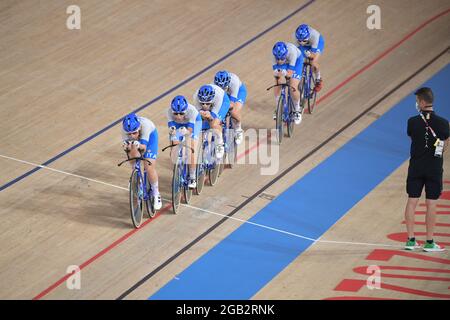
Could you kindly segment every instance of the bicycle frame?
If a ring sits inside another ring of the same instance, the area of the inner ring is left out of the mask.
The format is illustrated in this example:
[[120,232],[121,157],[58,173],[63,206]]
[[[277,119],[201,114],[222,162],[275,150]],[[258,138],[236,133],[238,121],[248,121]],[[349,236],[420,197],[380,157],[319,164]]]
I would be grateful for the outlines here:
[[185,154],[183,150],[187,148],[193,152],[194,152],[191,147],[187,146],[186,143],[185,137],[186,136],[177,134],[177,139],[178,137],[179,144],[175,145],[172,144],[162,149],[163,153],[167,148],[171,148],[177,146],[178,146],[177,162],[180,168],[182,168],[181,176],[181,186],[186,187],[188,186],[189,180],[189,165],[188,161],[184,161],[185,158],[189,156],[190,155]]
[[301,105],[303,109],[307,101],[308,109],[309,112],[311,115],[316,103],[317,93],[315,89],[315,83],[316,79],[314,78],[313,69],[310,58],[305,58],[302,70],[302,77],[301,81],[299,85],[299,89],[301,94]]
[[213,156],[212,150],[212,146],[214,145],[215,138],[213,133],[212,135],[211,140],[211,142],[209,142],[209,137],[210,131],[213,129],[205,129],[207,130],[202,130],[202,147],[203,157],[202,157],[206,170],[210,170],[214,169],[216,164],[216,160]]
[[[146,201],[150,199],[151,191],[152,191],[151,186],[147,180],[148,174],[144,166],[144,173],[142,173],[141,162],[142,161],[146,161],[150,164],[152,163],[148,160],[141,157],[137,157],[135,158],[130,158],[119,163],[118,166],[121,166],[123,163],[131,161],[135,161],[132,172],[137,172],[139,178],[142,183],[143,192],[143,196],[142,200]],[[148,188],[148,193],[147,190],[147,186]]]
[[[311,96],[311,88],[310,84],[312,77],[311,59],[310,58],[306,58],[302,70],[302,78],[304,78],[304,89],[303,94],[304,92],[304,98],[309,99]],[[308,67],[309,65],[309,69]]]
[[142,174],[141,161],[147,161],[151,166],[151,162],[141,157],[129,158],[125,160],[117,165],[120,166],[124,163],[130,161],[134,161],[133,167],[129,182],[130,208],[132,221],[135,228],[139,228],[142,221],[143,207],[145,202],[147,211],[149,218],[153,218],[155,215],[155,211],[153,205],[153,200],[151,184],[147,180],[148,174],[144,166],[144,172]]
[[234,134],[232,138],[229,132],[233,133],[234,131],[233,125],[231,117],[231,113],[229,110],[225,118],[222,122],[222,133],[223,137],[225,154],[230,154],[233,147],[234,148],[235,148],[234,141]]
[[289,101],[292,101],[290,90],[288,90],[288,86],[289,87],[293,90],[297,90],[295,88],[286,83],[280,83],[275,85],[274,85],[266,89],[267,91],[275,87],[281,86],[280,99],[282,99],[283,111],[283,122],[289,125],[290,122],[293,122],[293,114],[292,114],[294,110],[289,110]]

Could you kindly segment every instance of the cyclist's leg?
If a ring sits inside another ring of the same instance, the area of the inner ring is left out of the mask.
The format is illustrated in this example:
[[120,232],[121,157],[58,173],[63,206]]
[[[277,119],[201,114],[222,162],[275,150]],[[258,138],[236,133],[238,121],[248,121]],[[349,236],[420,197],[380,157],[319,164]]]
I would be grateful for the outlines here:
[[[285,78],[283,74],[279,72],[276,72],[276,70],[283,70],[287,71],[287,66],[285,65],[275,65],[273,66],[274,74],[274,84],[276,85],[284,82]],[[278,86],[273,88],[274,95],[275,101],[275,105],[279,104],[278,103],[279,98],[281,94],[281,87]]]
[[191,179],[195,179],[195,174],[197,162],[197,151],[198,153],[197,146],[198,146],[197,142],[199,138],[200,132],[202,127],[202,123],[201,118],[200,120],[195,122],[193,127],[189,127],[189,130],[191,134],[187,136],[187,142],[186,140],[187,145],[191,147],[190,151],[189,152],[190,156],[188,162],[189,160],[190,175]]
[[217,143],[223,143],[222,129],[222,123],[221,119],[217,118],[209,121],[209,124],[211,128],[213,131],[213,133],[216,138]]
[[158,153],[158,134],[156,128],[151,134],[148,142],[146,151],[143,156],[143,158],[147,159],[153,164],[149,165],[145,160],[144,165],[146,170],[148,174],[148,180],[152,187],[153,195],[159,195],[158,178],[156,167],[156,161]]
[[231,111],[231,115],[235,121],[234,125],[234,129],[239,130],[241,130],[241,123],[242,119],[241,115],[242,109],[246,99],[247,93],[246,87],[243,83],[239,89],[237,100],[234,102],[233,106],[233,110]]
[[222,158],[224,154],[224,145],[222,131],[222,121],[225,119],[230,107],[230,102],[228,96],[225,95],[220,108],[217,112],[215,118],[210,121],[210,125],[216,138],[215,150],[217,158]]
[[301,55],[297,60],[292,78],[290,81],[291,86],[295,88],[295,91],[290,88],[290,93],[293,100],[294,104],[295,111],[300,112],[300,93],[297,89],[299,85],[302,75],[303,62],[303,58]]
[[230,106],[230,102],[229,97],[225,95],[220,108],[218,112],[217,113],[217,117],[211,121],[210,120],[210,125],[214,130],[216,136],[218,140],[217,141],[218,143],[222,143],[223,145],[222,128],[222,122],[226,117],[228,113]]
[[200,120],[195,123],[190,136],[187,139],[187,145],[188,145],[192,148],[193,152],[191,151],[190,150],[189,167],[189,175],[190,179],[189,184],[189,188],[195,188],[196,186],[196,170],[198,155],[198,142],[202,126],[202,121]]
[[[178,157],[177,148],[171,148],[170,151],[170,157],[173,165],[174,164],[175,164],[177,160]],[[179,136],[177,132],[176,133],[170,136],[169,134],[169,137],[170,141],[168,142],[172,145],[176,145],[179,144]],[[169,127],[171,126],[178,130],[181,127],[185,126],[185,124],[181,124],[176,122],[172,122]]]
[[156,128],[153,133],[150,135],[150,139],[148,144],[147,149],[142,158],[149,160],[151,162],[151,166],[147,161],[144,161],[144,165],[148,175],[148,181],[151,185],[153,200],[153,206],[155,210],[161,209],[162,205],[162,201],[161,196],[159,190],[158,181],[158,177],[156,169],[156,162],[158,150],[158,137]]
[[316,77],[316,83],[319,87],[318,89],[320,90],[322,86],[322,80],[320,72],[319,60],[321,55],[323,54],[324,46],[324,38],[320,35],[318,47],[312,51],[313,54],[311,63],[313,68],[313,71]]

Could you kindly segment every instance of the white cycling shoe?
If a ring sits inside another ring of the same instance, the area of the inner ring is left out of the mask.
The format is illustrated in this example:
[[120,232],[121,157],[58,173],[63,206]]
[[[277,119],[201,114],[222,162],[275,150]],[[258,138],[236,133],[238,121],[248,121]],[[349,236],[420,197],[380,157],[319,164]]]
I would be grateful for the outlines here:
[[237,145],[241,144],[241,143],[243,139],[243,130],[241,129],[236,129],[235,132],[235,141]]
[[188,187],[191,189],[195,189],[197,185],[196,184],[196,180],[194,179],[189,179],[189,182]]
[[217,144],[215,147],[215,152],[217,159],[222,159],[224,155],[224,146],[222,142],[221,144]]
[[301,112],[297,111],[295,112],[294,113],[294,122],[297,126],[298,125],[300,124],[302,120],[302,116]]
[[162,206],[162,201],[161,196],[158,192],[158,194],[154,195],[153,200],[153,206],[155,210],[160,210]]

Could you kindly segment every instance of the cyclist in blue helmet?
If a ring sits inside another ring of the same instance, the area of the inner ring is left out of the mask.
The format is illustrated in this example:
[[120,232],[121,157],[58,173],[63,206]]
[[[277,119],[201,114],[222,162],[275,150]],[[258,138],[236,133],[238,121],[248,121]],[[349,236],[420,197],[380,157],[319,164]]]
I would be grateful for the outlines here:
[[216,137],[215,153],[217,158],[221,159],[224,154],[224,146],[222,132],[222,122],[225,118],[229,110],[230,102],[228,96],[222,88],[214,84],[208,84],[200,87],[194,95],[194,104],[198,109],[203,121],[203,129],[213,129],[213,132]]
[[154,197],[154,208],[157,210],[161,209],[162,205],[161,197],[158,186],[158,175],[156,169],[156,162],[158,151],[158,134],[155,126],[152,121],[146,118],[137,116],[135,113],[130,113],[122,120],[122,134],[123,148],[127,155],[127,156],[131,158],[143,156],[143,158],[148,159],[153,165],[149,165],[145,160],[144,163],[145,169],[147,170],[149,183],[151,184]]
[[302,52],[304,56],[311,59],[311,63],[316,77],[316,81],[315,85],[314,90],[318,92],[322,89],[323,84],[321,76],[318,62],[320,57],[323,53],[324,47],[324,38],[318,31],[314,29],[310,26],[306,24],[302,24],[295,30],[295,37],[298,43],[298,47]]
[[[275,84],[279,84],[281,79],[289,82],[292,87],[297,88],[301,79],[303,64],[303,57],[299,49],[293,43],[277,42],[273,47],[272,51],[273,57],[273,70],[274,72]],[[302,109],[300,105],[300,94],[298,90],[289,89],[294,103],[295,112],[294,113],[294,120],[295,124],[300,124],[302,117]],[[281,87],[275,87],[274,92],[276,104],[278,104],[281,91]],[[272,117],[276,120],[276,109]]]
[[178,144],[179,142],[180,136],[184,136],[186,140],[187,145],[190,145],[194,151],[189,160],[189,180],[188,184],[189,188],[196,188],[196,163],[198,151],[197,145],[198,139],[202,126],[202,119],[196,107],[188,103],[187,99],[183,95],[179,95],[174,97],[168,110],[167,117],[168,117],[169,137],[172,144]]
[[230,106],[229,110],[233,120],[233,127],[235,131],[235,138],[236,144],[241,144],[243,137],[243,132],[241,124],[242,119],[241,116],[241,111],[244,105],[246,99],[247,93],[246,87],[244,84],[236,74],[223,70],[218,72],[217,72],[214,78],[214,83],[218,86],[222,88],[227,94],[230,100]]

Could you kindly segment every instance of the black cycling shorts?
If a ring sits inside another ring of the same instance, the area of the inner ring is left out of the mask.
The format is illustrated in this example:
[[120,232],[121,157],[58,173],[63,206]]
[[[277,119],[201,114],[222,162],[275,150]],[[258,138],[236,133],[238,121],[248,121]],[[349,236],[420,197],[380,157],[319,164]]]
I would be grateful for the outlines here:
[[424,185],[425,187],[426,199],[433,200],[437,200],[440,196],[442,192],[443,184],[442,178],[442,174],[435,174],[431,175],[417,175],[419,176],[408,175],[407,182],[406,191],[410,198],[420,198]]

